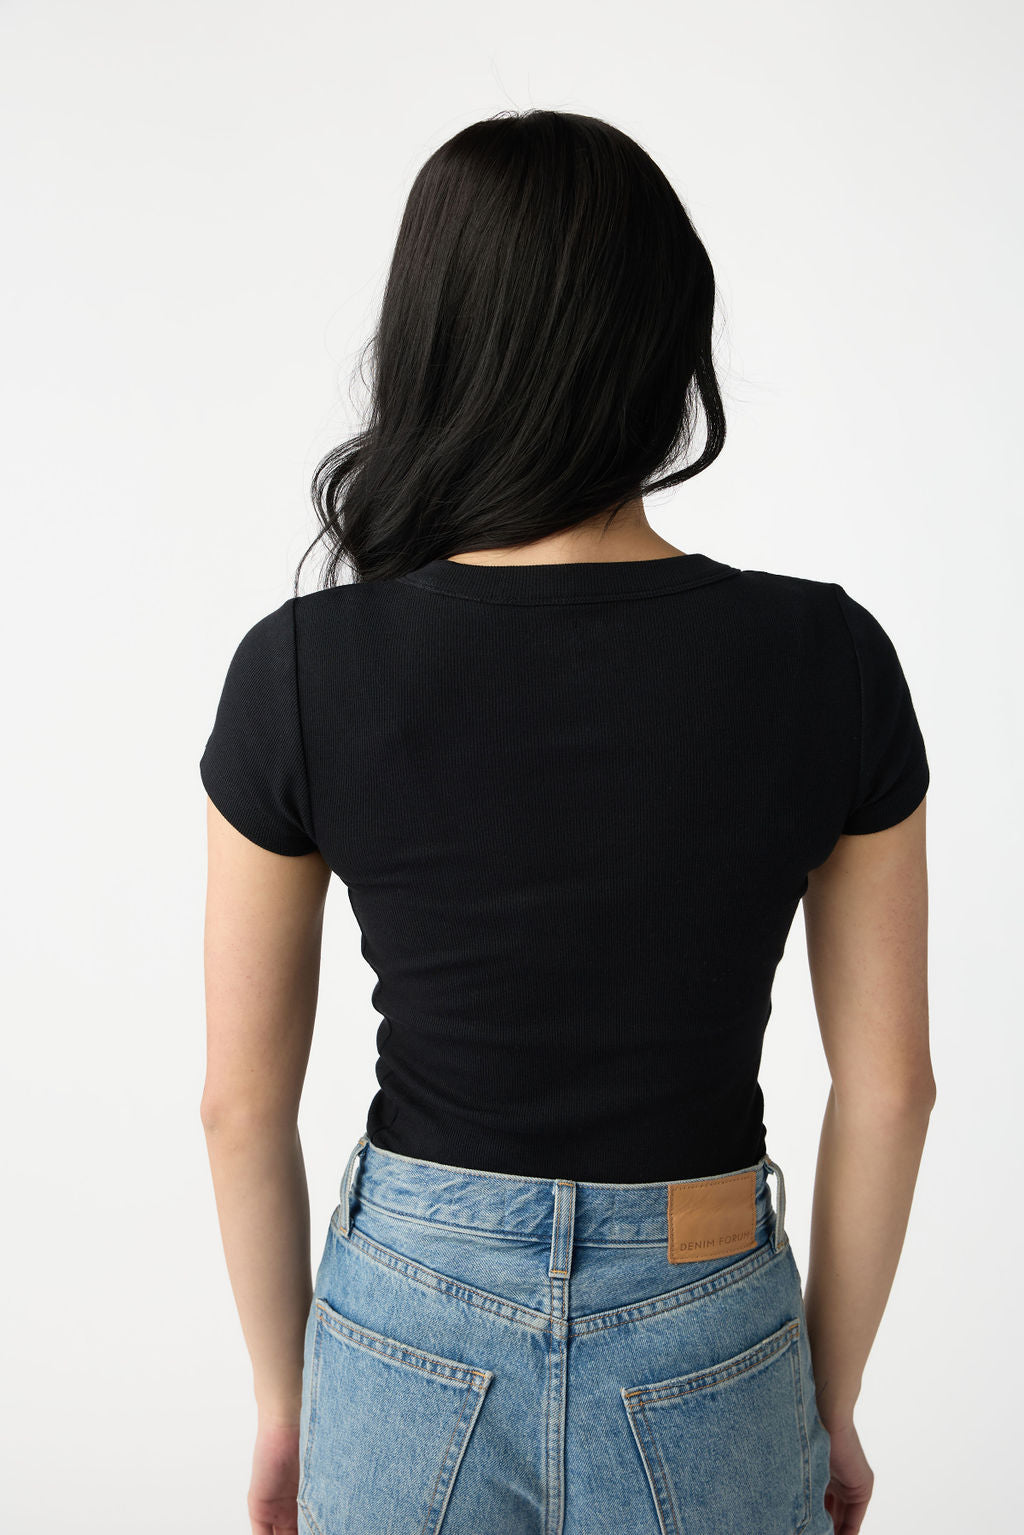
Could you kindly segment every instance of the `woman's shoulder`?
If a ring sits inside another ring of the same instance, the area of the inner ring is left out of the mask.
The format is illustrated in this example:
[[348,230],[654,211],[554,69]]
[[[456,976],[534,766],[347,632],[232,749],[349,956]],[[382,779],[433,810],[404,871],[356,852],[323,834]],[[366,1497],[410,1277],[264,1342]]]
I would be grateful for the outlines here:
[[783,570],[740,567],[740,581],[734,584],[749,602],[780,614],[803,615],[809,620],[816,620],[838,636],[843,643],[857,647],[883,646],[888,639],[888,635],[874,609],[849,591],[847,586],[834,577],[805,575]]

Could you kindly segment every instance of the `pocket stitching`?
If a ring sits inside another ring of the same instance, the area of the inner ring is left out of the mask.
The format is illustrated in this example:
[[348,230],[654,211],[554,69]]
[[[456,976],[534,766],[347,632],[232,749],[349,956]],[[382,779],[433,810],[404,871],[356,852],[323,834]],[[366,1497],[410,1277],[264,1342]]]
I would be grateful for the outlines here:
[[[627,1410],[644,1465],[662,1535],[675,1535],[679,1528],[678,1516],[671,1487],[658,1443],[651,1429],[642,1401],[637,1408],[636,1417],[627,1403]],[[663,1493],[659,1491],[650,1461],[649,1450],[645,1449],[643,1439],[637,1431],[637,1418],[642,1421],[644,1436],[656,1462]],[[666,1515],[671,1520],[671,1524],[666,1523]]]
[[310,1392],[310,1408],[307,1426],[298,1501],[303,1502],[303,1508],[313,1528],[319,1532],[319,1525],[302,1499],[302,1494],[310,1482],[310,1471],[309,1466],[319,1406],[319,1388],[321,1345],[321,1330],[318,1323],[314,1329],[314,1344],[311,1365]]
[[[342,1341],[350,1341],[385,1362],[399,1364],[442,1384],[453,1384],[462,1391],[462,1400],[449,1441],[435,1475],[422,1530],[437,1531],[444,1515],[455,1479],[466,1451],[494,1373],[434,1355],[361,1327],[345,1318],[320,1297],[316,1297],[317,1318],[311,1367],[310,1411],[297,1501],[312,1530],[318,1535],[324,1535],[304,1495],[311,1479],[310,1464],[318,1415],[323,1340],[328,1332]],[[394,1358],[371,1344],[368,1339],[378,1339],[396,1350],[422,1361],[419,1365],[411,1359]],[[457,1372],[454,1377],[444,1371]]]
[[[486,1388],[486,1383],[480,1391],[475,1403],[468,1389],[464,1393],[462,1407],[453,1429],[445,1455],[436,1474],[430,1502],[421,1530],[422,1535],[430,1528],[437,1532],[445,1515],[452,1488],[481,1409]],[[458,1446],[451,1470],[445,1470],[454,1445]],[[443,1495],[438,1503],[439,1493],[443,1488]]]
[[796,1317],[767,1339],[718,1366],[666,1381],[620,1390],[651,1491],[662,1535],[677,1535],[680,1528],[672,1487],[656,1436],[646,1410],[650,1404],[680,1400],[723,1382],[731,1383],[788,1353],[793,1381],[797,1431],[801,1454],[803,1505],[793,1535],[801,1535],[811,1519],[809,1446],[799,1359],[800,1319]]
[[791,1346],[800,1335],[800,1321],[797,1317],[765,1339],[731,1359],[703,1370],[632,1388],[621,1387],[621,1393],[628,1409],[636,1404],[672,1400],[743,1376]]
[[319,1297],[316,1302],[318,1330],[322,1328],[343,1341],[348,1341],[386,1361],[419,1371],[437,1380],[471,1388],[478,1392],[485,1391],[495,1372],[474,1367],[420,1350],[410,1345],[361,1327],[344,1317]]
[[803,1515],[793,1535],[800,1535],[810,1521],[811,1513],[811,1501],[810,1453],[799,1346],[791,1352],[791,1363],[794,1379],[794,1387],[797,1416],[797,1426],[802,1456],[804,1499]]

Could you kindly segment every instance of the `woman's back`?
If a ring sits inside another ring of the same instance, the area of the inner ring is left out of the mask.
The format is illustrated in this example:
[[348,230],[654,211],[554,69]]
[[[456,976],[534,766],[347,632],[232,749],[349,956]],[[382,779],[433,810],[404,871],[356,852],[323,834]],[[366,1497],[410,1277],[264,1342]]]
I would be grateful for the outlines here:
[[926,794],[930,770],[908,687],[885,629],[836,583],[739,568],[697,553],[658,559],[507,566],[438,559],[401,577],[337,587],[290,599],[250,628],[235,653],[200,769],[212,801],[246,836],[277,853],[319,852],[346,885],[376,982],[380,1088],[368,1111],[366,1131],[378,1147],[447,1165],[605,1183],[694,1178],[755,1164],[766,1152],[763,1098],[757,1079],[774,975],[811,870],[823,864],[842,833],[875,832],[906,818]]
[[[333,869],[346,885],[377,983],[379,1087],[346,1165],[305,1324],[299,1430],[254,1456],[253,1516],[275,1526],[297,1493],[302,1527],[332,1535],[444,1526],[445,1535],[671,1529],[853,1535],[872,1483],[851,1419],[863,1367],[892,1280],[934,1092],[926,1035],[925,748],[897,656],[882,626],[836,583],[744,569],[669,546],[647,525],[643,500],[705,472],[724,448],[727,419],[716,375],[716,283],[708,255],[668,177],[637,142],[594,117],[535,109],[469,125],[429,156],[409,191],[372,344],[370,400],[359,430],[320,461],[311,483],[325,559],[318,591],[286,601],[248,630],[233,659],[201,766],[211,803],[207,926],[208,1068],[202,1109],[221,1187],[244,1168],[247,1186],[220,1199],[227,1228],[245,1233],[237,1290],[248,1295],[262,1411],[293,1424],[297,1327],[307,1261],[297,1116],[316,1010],[324,903]],[[806,1312],[786,1228],[783,1168],[769,1156],[758,1072],[775,971],[803,896],[812,984],[832,1083],[819,1141]],[[276,1279],[263,1265],[271,1229]]]

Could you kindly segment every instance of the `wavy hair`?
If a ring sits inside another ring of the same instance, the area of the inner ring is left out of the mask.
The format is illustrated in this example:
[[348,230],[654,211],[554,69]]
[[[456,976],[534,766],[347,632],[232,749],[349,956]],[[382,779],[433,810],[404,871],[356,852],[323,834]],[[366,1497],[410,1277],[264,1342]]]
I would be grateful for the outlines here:
[[[370,353],[370,401],[363,430],[325,455],[314,472],[311,493],[321,528],[299,563],[323,542],[322,587],[332,586],[343,563],[362,581],[399,576],[439,556],[526,544],[607,512],[610,520],[630,499],[678,484],[705,469],[724,447],[725,417],[711,355],[716,286],[710,260],[676,192],[646,151],[623,132],[598,118],[553,110],[496,113],[459,131],[428,158],[413,182],[403,214]],[[699,398],[706,423],[705,446],[695,463],[672,469],[691,448]]]

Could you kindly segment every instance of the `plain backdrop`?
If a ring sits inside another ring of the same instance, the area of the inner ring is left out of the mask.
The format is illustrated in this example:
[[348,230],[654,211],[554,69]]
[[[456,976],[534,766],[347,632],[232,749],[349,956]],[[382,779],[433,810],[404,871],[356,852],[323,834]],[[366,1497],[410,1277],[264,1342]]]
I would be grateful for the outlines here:
[[[938,1095],[902,1261],[865,1377],[856,1420],[877,1479],[869,1535],[1003,1529],[1016,1504],[1021,1250],[1020,667],[1021,11],[1008,3],[668,4],[567,0],[379,6],[179,0],[178,4],[9,2],[0,9],[3,607],[5,848],[2,1525],[12,1531],[249,1535],[245,1501],[255,1420],[249,1364],[223,1260],[199,1111],[204,1065],[205,797],[197,770],[229,658],[244,630],[290,595],[297,560],[317,530],[307,486],[320,454],[358,428],[364,398],[353,371],[373,327],[403,204],[422,160],[465,124],[503,109],[554,107],[605,117],[638,139],[668,173],[708,249],[719,282],[718,346],[729,441],[713,469],[647,505],[651,524],[680,547],[740,565],[839,581],[884,623],[900,652],[929,750],[930,986]],[[301,1117],[317,1263],[347,1157],[376,1088],[372,982],[343,886],[335,878],[328,904],[320,1010]],[[768,1148],[787,1176],[787,1223],[802,1274],[826,1072],[815,1021],[799,912],[777,982],[763,1065]]]

